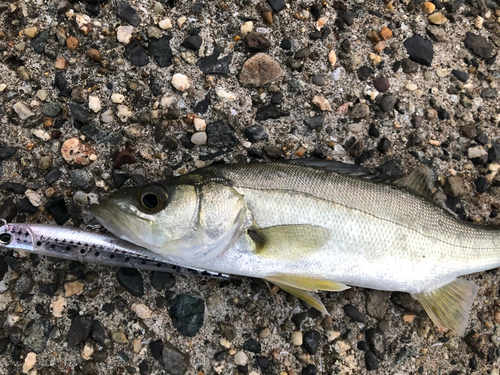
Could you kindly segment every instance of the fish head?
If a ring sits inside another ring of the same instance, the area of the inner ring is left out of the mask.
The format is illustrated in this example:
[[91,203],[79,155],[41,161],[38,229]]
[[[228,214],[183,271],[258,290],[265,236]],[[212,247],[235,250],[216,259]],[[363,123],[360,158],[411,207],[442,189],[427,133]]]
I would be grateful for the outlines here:
[[112,233],[120,238],[151,250],[170,260],[184,265],[199,266],[218,255],[227,248],[238,236],[245,218],[246,207],[243,198],[230,187],[223,184],[203,184],[192,180],[192,178],[173,178],[132,188],[125,188],[101,200],[99,204],[91,205],[90,209],[101,223]]

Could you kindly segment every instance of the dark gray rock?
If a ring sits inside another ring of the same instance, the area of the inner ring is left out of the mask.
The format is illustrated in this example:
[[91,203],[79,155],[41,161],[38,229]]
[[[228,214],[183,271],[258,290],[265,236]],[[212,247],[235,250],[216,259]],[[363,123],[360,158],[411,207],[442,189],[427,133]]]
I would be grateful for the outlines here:
[[108,332],[101,322],[96,319],[93,322],[91,330],[91,337],[95,342],[104,347],[111,347],[112,345],[110,334]]
[[417,314],[425,314],[424,310],[422,306],[418,301],[414,299],[408,293],[396,292],[392,292],[390,298],[391,302],[395,305],[410,313]]
[[245,39],[248,47],[249,52],[255,53],[260,52],[266,52],[269,50],[270,46],[270,42],[265,37],[258,33],[254,32],[250,32]]
[[261,107],[257,109],[257,111],[255,119],[257,121],[264,121],[268,119],[277,119],[281,117],[286,117],[290,115],[290,112],[283,110],[280,108],[276,106],[272,105],[267,105]]
[[205,309],[204,301],[202,299],[185,294],[181,294],[172,299],[170,306],[169,313],[173,324],[180,334],[191,337],[195,336],[199,331],[203,325]]
[[4,182],[4,183],[0,185],[0,188],[8,192],[19,194],[23,194],[26,192],[27,188],[27,187],[21,184],[12,182]]
[[137,26],[141,23],[141,18],[135,9],[131,7],[128,3],[124,2],[120,2],[117,7],[117,12],[118,16],[133,26]]
[[124,55],[133,65],[141,67],[147,65],[149,61],[149,58],[146,53],[143,47],[139,41],[134,38],[125,48]]
[[46,206],[47,211],[51,214],[54,220],[58,225],[62,225],[71,218],[71,216],[66,206],[65,200],[63,196],[52,199]]
[[367,290],[366,309],[367,313],[374,318],[379,320],[385,318],[385,313],[387,306],[388,295],[385,291],[371,290]]
[[14,292],[19,296],[24,294],[28,294],[31,292],[34,285],[34,281],[30,274],[24,273],[15,281],[15,283]]
[[314,355],[316,354],[319,347],[320,342],[321,338],[321,334],[318,331],[312,330],[304,333],[303,338],[303,342],[302,346],[310,355]]
[[87,171],[78,169],[79,170],[71,170],[69,171],[69,175],[72,181],[72,182],[78,189],[85,190],[89,188],[92,178],[90,174]]
[[469,74],[465,72],[459,70],[453,69],[450,73],[454,76],[460,81],[466,83],[469,78]]
[[248,140],[252,142],[256,142],[260,140],[264,140],[269,138],[269,137],[265,130],[262,126],[258,125],[254,125],[245,129],[245,136]]
[[36,52],[42,54],[40,53],[44,53],[47,42],[49,35],[49,31],[47,30],[43,30],[45,31],[40,32],[36,37],[32,39],[30,44],[32,49]]
[[486,88],[481,91],[481,97],[485,99],[494,99],[498,97],[498,90],[493,88]]
[[250,352],[257,354],[260,354],[262,349],[261,350],[261,345],[258,341],[253,338],[250,338],[244,342],[243,345],[243,349]]
[[267,0],[268,3],[274,12],[277,13],[284,9],[286,6],[286,4],[284,0]]
[[87,125],[92,121],[93,117],[93,113],[86,109],[82,106],[77,104],[71,103],[69,105],[71,112],[72,117],[81,124],[83,125]]
[[141,273],[137,269],[121,267],[117,273],[117,279],[120,285],[127,291],[133,295],[137,297],[142,297],[144,294],[144,288],[143,279]]
[[323,75],[317,74],[315,74],[311,77],[311,81],[314,85],[319,86],[324,86],[325,84],[325,79]]
[[51,117],[55,117],[59,115],[61,111],[61,106],[59,103],[55,102],[48,102],[50,103],[45,103],[42,108],[42,113],[43,115]]
[[357,322],[364,323],[366,322],[366,318],[362,315],[356,307],[350,304],[348,304],[343,307],[345,313],[351,320]]
[[266,145],[263,149],[267,156],[268,156],[273,159],[278,159],[282,157],[282,151],[278,146],[274,145]]
[[404,58],[401,62],[403,71],[405,73],[410,74],[418,72],[419,66],[416,62],[413,61],[408,58]]
[[78,344],[83,341],[87,339],[90,335],[94,320],[92,316],[88,315],[78,315],[73,318],[67,334],[67,341],[69,349],[75,349]]
[[5,199],[0,207],[0,219],[4,219],[8,222],[12,222],[17,215],[17,210],[16,205],[14,201],[11,197],[7,197],[9,198]]
[[131,174],[126,171],[120,169],[114,168],[113,167],[112,173],[112,177],[115,184],[117,188],[119,188],[127,181],[131,178]]
[[390,94],[389,95],[385,95],[380,102],[380,106],[383,111],[386,112],[391,112],[394,107],[397,101],[397,99],[396,95]]
[[365,361],[366,369],[369,371],[378,370],[379,368],[379,363],[377,358],[373,352],[369,351],[368,350],[365,354]]
[[23,340],[23,344],[32,350],[36,353],[42,353],[45,349],[49,338],[49,334],[50,322],[42,318],[40,319],[36,319],[26,332],[26,336]]
[[383,359],[386,352],[386,338],[384,333],[374,328],[371,328],[366,331],[366,337],[371,350],[375,354],[378,359]]
[[166,342],[163,347],[162,352],[162,356],[164,367],[168,374],[173,375],[182,375],[186,372],[188,368],[190,363],[188,354],[183,353],[176,348],[168,342]]
[[162,272],[158,272],[156,271],[152,273],[151,278],[151,284],[156,290],[161,291],[173,288],[175,286],[176,282],[175,276],[173,274]]
[[358,68],[357,73],[359,80],[364,81],[368,79],[373,72],[373,70],[367,66],[362,66]]
[[303,121],[313,130],[323,125],[324,121],[324,117],[323,114],[321,114],[316,116],[308,118],[305,120]]
[[418,34],[416,34],[411,37],[407,39],[403,43],[409,55],[410,59],[422,65],[431,66],[434,54],[432,42]]
[[17,148],[16,147],[4,146],[0,146],[0,160],[6,160],[10,158],[17,152]]
[[149,343],[149,347],[151,354],[154,359],[159,361],[161,358],[162,353],[163,349],[163,342],[160,338],[159,340],[156,340]]
[[490,43],[483,37],[479,35],[474,34],[470,32],[466,32],[466,37],[464,41],[465,46],[470,50],[476,55],[484,59],[491,58],[493,56],[494,46]]
[[201,46],[203,41],[200,35],[192,35],[190,36],[189,36],[183,41],[182,46],[186,48],[194,51],[198,51]]
[[198,60],[197,65],[203,73],[208,74],[219,74],[226,75],[230,73],[229,68],[229,64],[231,63],[233,54],[231,53],[219,59],[220,54],[224,52],[224,48],[214,43],[214,50],[212,55],[202,58]]
[[169,43],[171,38],[170,36],[165,35],[160,38],[152,41],[150,47],[152,55],[156,62],[158,66],[162,68],[172,66],[172,51]]
[[229,126],[221,121],[208,123],[206,127],[206,131],[208,139],[208,145],[212,147],[219,148],[230,148],[234,147],[239,144],[239,140]]
[[396,355],[395,358],[395,362],[396,364],[400,364],[405,362],[409,359],[415,355],[412,348],[408,346],[404,346]]

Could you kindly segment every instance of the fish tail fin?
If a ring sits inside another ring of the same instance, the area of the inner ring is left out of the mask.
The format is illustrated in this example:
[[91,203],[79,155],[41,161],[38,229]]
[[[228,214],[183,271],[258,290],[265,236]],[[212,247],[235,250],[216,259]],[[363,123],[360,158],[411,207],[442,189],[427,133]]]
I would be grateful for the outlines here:
[[463,279],[455,279],[455,280],[441,287],[415,295],[416,298],[422,305],[431,319],[439,329],[446,332],[450,330],[460,335],[463,335],[467,326],[470,311],[474,300],[479,288],[474,282]]

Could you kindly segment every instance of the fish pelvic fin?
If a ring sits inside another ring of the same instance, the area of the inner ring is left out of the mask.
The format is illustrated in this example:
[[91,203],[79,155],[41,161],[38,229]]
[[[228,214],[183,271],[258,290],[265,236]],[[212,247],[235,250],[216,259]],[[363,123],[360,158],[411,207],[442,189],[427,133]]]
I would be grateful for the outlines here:
[[315,253],[320,249],[329,241],[331,233],[329,229],[320,226],[301,224],[296,225],[285,225],[262,228],[253,228],[248,230],[248,235],[254,243],[256,255],[269,259],[288,261],[296,261],[304,259]]
[[341,291],[351,288],[346,285],[339,282],[311,278],[298,276],[293,276],[278,274],[279,275],[269,276],[264,279],[275,284],[287,285],[287,286],[303,290],[312,292],[316,292],[320,290],[325,291]]
[[313,292],[308,291],[300,289],[284,284],[274,281],[268,280],[270,281],[281,289],[291,294],[304,301],[325,315],[329,315],[329,314],[321,300],[319,296]]
[[396,180],[393,184],[409,190],[415,194],[437,204],[438,206],[445,207],[444,201],[447,199],[442,191],[433,189],[432,173],[426,166],[420,166],[415,169],[406,177]]
[[467,326],[470,311],[471,307],[479,288],[474,282],[463,279],[457,279],[447,284],[436,289],[417,294],[414,296],[422,305],[431,319],[441,331],[446,331],[451,330],[459,335],[463,335]]

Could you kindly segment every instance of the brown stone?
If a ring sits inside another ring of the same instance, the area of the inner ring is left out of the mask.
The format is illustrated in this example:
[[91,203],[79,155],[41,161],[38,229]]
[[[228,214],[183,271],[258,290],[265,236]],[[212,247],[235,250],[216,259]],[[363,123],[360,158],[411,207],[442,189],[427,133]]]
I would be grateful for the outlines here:
[[187,113],[185,120],[186,124],[190,125],[194,125],[194,120],[198,117],[197,114],[193,113],[189,113],[188,115]]
[[380,32],[380,37],[382,40],[386,40],[392,38],[393,34],[391,30],[389,28],[385,27],[383,27]]
[[66,43],[67,47],[71,50],[74,50],[78,47],[79,43],[77,39],[75,37],[71,36],[68,39],[67,37]]
[[380,41],[380,39],[376,30],[370,30],[366,35],[368,39],[374,43],[376,43]]
[[246,38],[246,42],[248,46],[248,50],[251,52],[266,52],[268,51],[270,47],[270,43],[265,37],[258,33],[254,32],[249,32]]
[[447,22],[448,20],[442,13],[436,12],[438,13],[434,13],[428,16],[428,19],[432,24],[437,25],[441,25]]
[[101,61],[101,56],[98,50],[94,49],[95,48],[91,48],[87,50],[86,54],[88,58],[92,60],[97,62]]
[[259,53],[249,58],[243,65],[239,77],[240,82],[243,86],[258,87],[265,85],[267,83],[275,81],[283,75],[283,71],[280,66],[279,63],[270,56],[264,53]]
[[266,10],[262,12],[262,16],[267,23],[271,25],[273,24],[273,19],[272,12],[270,10]]

